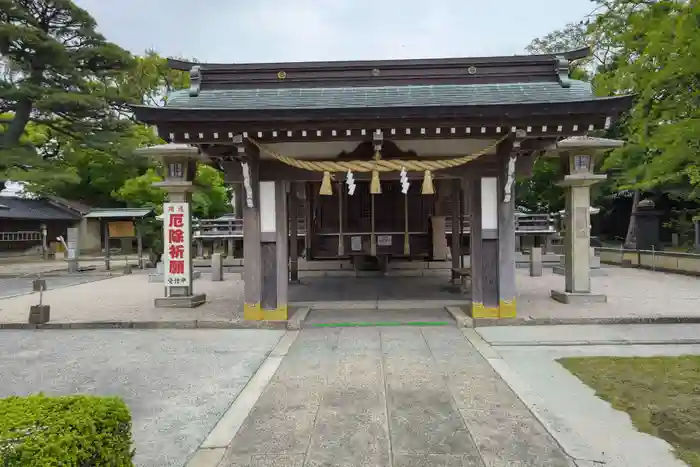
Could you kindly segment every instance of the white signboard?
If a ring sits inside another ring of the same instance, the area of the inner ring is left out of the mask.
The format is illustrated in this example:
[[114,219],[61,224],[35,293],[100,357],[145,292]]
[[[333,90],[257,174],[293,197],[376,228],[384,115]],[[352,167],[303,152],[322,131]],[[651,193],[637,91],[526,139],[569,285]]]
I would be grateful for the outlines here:
[[377,245],[380,246],[391,246],[392,244],[392,236],[390,235],[378,235],[377,238]]
[[79,241],[79,228],[68,228],[66,237],[66,247],[67,259],[73,260],[77,259],[78,255]]
[[164,234],[164,281],[166,286],[189,286],[191,278],[191,219],[188,203],[165,203],[163,216]]
[[351,239],[351,250],[355,252],[361,251],[362,249],[362,240],[360,236],[352,236]]

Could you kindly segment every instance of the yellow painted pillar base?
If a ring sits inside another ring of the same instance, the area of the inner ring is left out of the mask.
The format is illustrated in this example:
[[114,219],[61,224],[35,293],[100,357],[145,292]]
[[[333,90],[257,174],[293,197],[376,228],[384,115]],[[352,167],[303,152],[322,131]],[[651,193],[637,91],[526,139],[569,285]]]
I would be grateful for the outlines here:
[[259,303],[251,304],[246,303],[244,306],[244,320],[261,320],[280,321],[284,321],[288,319],[288,305],[282,305],[275,309],[263,309]]
[[262,311],[264,320],[277,321],[286,321],[288,318],[288,309],[287,305],[281,305],[274,309],[263,309]]
[[264,316],[261,307],[259,303],[250,304],[245,302],[244,307],[244,320],[263,320]]
[[487,318],[491,319],[500,318],[516,318],[516,304],[515,299],[511,300],[499,300],[499,307],[487,307],[482,303],[476,302],[472,302],[471,313],[471,318]]

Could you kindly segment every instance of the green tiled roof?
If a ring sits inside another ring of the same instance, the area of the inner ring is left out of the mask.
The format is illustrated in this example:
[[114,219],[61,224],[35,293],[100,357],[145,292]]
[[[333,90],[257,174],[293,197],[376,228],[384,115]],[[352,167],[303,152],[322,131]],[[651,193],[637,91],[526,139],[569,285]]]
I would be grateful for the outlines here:
[[148,216],[152,214],[154,210],[147,208],[97,208],[92,210],[83,217],[88,218],[106,219],[111,218],[115,219],[124,218],[131,218],[136,219]]
[[590,83],[572,80],[569,88],[562,87],[558,82],[540,82],[509,84],[427,85],[361,87],[327,88],[282,88],[211,90],[201,90],[198,96],[191,97],[188,90],[176,91],[170,94],[167,106],[171,108],[204,109],[256,110],[275,109],[321,109],[435,106],[458,106],[570,102],[590,100],[594,98]]

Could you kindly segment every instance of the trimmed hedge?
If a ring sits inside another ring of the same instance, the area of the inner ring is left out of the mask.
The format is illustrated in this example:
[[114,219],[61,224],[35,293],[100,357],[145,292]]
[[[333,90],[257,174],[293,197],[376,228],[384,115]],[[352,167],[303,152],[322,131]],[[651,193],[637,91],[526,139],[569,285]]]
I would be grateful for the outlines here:
[[40,394],[26,397],[11,397],[0,400],[0,467],[44,467],[55,466],[98,467],[132,467],[133,452],[131,434],[131,417],[127,405],[118,397],[72,396],[48,397]]

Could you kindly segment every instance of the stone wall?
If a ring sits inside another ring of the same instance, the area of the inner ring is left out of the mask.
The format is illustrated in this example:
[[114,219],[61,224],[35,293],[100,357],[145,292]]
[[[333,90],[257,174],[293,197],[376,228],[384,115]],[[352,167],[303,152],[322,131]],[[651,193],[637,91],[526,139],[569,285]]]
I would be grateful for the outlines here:
[[700,254],[659,251],[650,251],[644,250],[640,251],[610,248],[597,248],[602,263],[620,265],[660,271],[700,276]]

